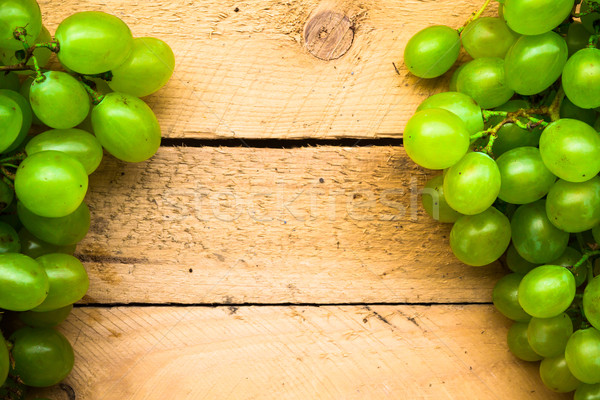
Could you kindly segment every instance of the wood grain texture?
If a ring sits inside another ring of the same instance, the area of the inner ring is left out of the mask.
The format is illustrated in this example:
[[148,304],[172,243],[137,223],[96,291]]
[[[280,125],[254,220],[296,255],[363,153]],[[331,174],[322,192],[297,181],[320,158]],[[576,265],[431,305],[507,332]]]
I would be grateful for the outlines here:
[[[508,352],[505,339],[509,322],[488,306],[452,306],[412,307],[372,306],[368,307],[325,307],[149,308],[76,309],[61,329],[75,344],[76,368],[66,382],[74,388],[79,400],[230,399],[441,399],[568,399],[570,395],[557,395],[544,388],[537,371],[538,364],[519,361]],[[67,399],[58,390],[35,392],[58,400]]]
[[[173,79],[162,91],[146,99],[161,119],[164,137],[211,138],[355,138],[400,137],[406,122],[423,99],[447,87],[448,75],[431,81],[421,81],[409,75],[402,62],[404,46],[413,34],[429,25],[442,23],[458,28],[482,1],[360,0],[330,1],[308,0],[210,0],[200,1],[178,0],[139,1],[135,0],[39,0],[45,22],[52,33],[60,21],[77,10],[98,10],[115,14],[129,24],[135,36],[156,36],[168,42],[174,49],[177,65]],[[303,39],[305,25],[315,14],[324,11],[345,15],[351,23],[354,35],[351,47],[337,60],[325,61],[314,56],[307,50]],[[400,75],[396,74],[393,63],[400,68]]]
[[284,149],[218,148],[162,148],[150,162],[126,165],[107,156],[100,170],[92,175],[88,200],[92,213],[91,232],[77,250],[92,279],[86,302],[264,303],[453,302],[490,301],[492,287],[503,272],[498,264],[480,268],[465,266],[452,256],[448,243],[449,226],[434,222],[421,208],[418,193],[429,175],[411,162],[401,147],[367,147],[357,148],[327,147]]

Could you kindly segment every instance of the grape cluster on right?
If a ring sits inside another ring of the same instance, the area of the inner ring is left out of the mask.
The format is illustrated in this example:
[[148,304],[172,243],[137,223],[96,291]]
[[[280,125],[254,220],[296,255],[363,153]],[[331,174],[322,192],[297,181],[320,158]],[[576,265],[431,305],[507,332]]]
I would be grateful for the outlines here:
[[595,0],[505,0],[499,3],[499,17],[480,17],[489,1],[460,29],[434,25],[416,33],[405,46],[404,61],[409,71],[420,78],[435,78],[448,72],[457,62],[462,47],[472,59],[457,67],[450,80],[450,91],[433,95],[422,103],[407,124],[404,133],[404,146],[409,157],[420,166],[442,172],[425,184],[422,201],[425,211],[441,223],[454,223],[450,236],[450,247],[457,258],[470,266],[484,266],[502,258],[511,271],[498,282],[493,291],[493,303],[499,311],[514,322],[508,333],[508,347],[519,359],[540,362],[540,377],[547,387],[558,392],[575,392],[575,400],[600,400],[600,175],[600,48],[600,3]]

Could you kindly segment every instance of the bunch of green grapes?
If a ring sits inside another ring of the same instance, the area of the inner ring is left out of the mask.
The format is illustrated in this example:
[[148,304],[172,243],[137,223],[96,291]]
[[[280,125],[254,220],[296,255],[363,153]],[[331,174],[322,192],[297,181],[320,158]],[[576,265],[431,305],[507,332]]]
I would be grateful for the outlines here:
[[409,157],[421,167],[443,171],[426,184],[422,200],[425,211],[441,223],[453,223],[449,241],[454,255],[467,265],[484,266],[504,257],[511,272],[499,281],[493,290],[493,301],[499,311],[514,322],[508,333],[508,347],[519,359],[530,361],[540,361],[540,377],[547,387],[558,392],[575,392],[575,400],[600,400],[600,268],[594,267],[600,252],[600,122],[598,115],[600,108],[600,5],[597,0],[585,0],[580,4],[572,0],[504,0],[499,3],[499,17],[480,17],[488,2],[463,27],[456,30],[446,26],[431,26],[415,34],[406,45],[404,56],[405,65],[415,75],[422,78],[433,78],[446,74],[457,61],[462,47],[472,59],[454,70],[450,83],[450,91],[434,95],[423,102],[407,124],[404,135],[404,146]]
[[[54,328],[68,316],[72,308],[88,291],[89,281],[85,268],[74,255],[76,246],[86,235],[90,226],[90,212],[84,200],[88,187],[88,176],[96,170],[103,157],[103,149],[118,159],[129,162],[141,162],[153,156],[161,143],[161,131],[156,116],[141,98],[155,92],[165,85],[172,75],[175,61],[171,48],[162,40],[150,37],[134,38],[128,26],[117,17],[101,12],[78,12],[61,22],[53,37],[42,24],[40,8],[35,0],[0,0],[0,317],[2,321],[0,336],[0,398],[21,399],[24,386],[43,387],[57,384],[70,373],[74,362],[74,352],[68,340]],[[54,52],[63,70],[50,70],[46,68]],[[38,135],[30,135],[32,124],[37,126]]]

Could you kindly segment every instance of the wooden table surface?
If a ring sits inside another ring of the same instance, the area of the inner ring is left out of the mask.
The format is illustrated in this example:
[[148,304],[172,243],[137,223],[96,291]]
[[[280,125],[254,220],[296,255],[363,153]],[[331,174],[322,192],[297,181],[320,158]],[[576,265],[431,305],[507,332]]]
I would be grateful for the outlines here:
[[[108,157],[91,179],[88,200],[93,216],[91,232],[76,252],[88,269],[92,284],[88,294],[61,328],[75,346],[76,367],[66,382],[81,400],[166,399],[565,399],[542,387],[536,364],[518,361],[507,350],[505,339],[509,322],[491,306],[491,288],[504,272],[499,264],[478,268],[464,266],[452,256],[447,242],[450,227],[432,222],[419,206],[418,191],[431,173],[416,167],[407,157],[401,145],[403,126],[420,101],[445,87],[448,76],[422,83],[402,68],[403,47],[414,32],[433,23],[458,27],[479,4],[476,0],[365,0],[327,1],[309,0],[145,0],[40,0],[46,25],[52,32],[63,18],[76,11],[99,10],[117,15],[129,24],[135,36],[157,36],[172,45],[178,62],[173,79],[162,91],[146,99],[156,112],[163,128],[163,146],[151,161],[129,165]],[[60,389],[37,391],[56,400],[68,398]]]

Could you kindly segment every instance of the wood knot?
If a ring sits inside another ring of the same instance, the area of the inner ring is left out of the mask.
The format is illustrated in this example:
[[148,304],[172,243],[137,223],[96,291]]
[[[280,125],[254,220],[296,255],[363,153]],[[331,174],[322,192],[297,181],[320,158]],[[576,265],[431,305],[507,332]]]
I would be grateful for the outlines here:
[[305,26],[304,33],[304,37],[305,45],[311,54],[320,59],[327,61],[337,59],[344,55],[350,48],[353,42],[354,36],[354,26],[352,22],[346,15],[332,11],[321,11],[308,20]]

